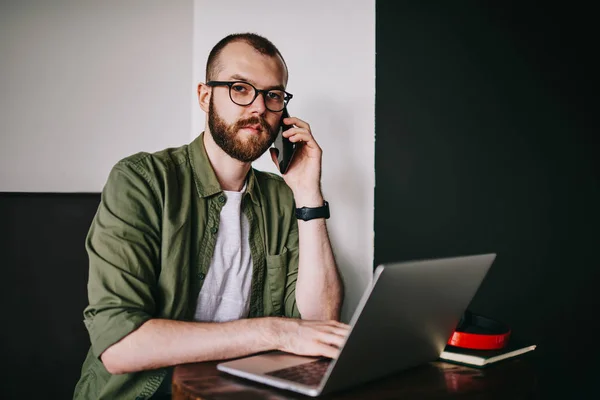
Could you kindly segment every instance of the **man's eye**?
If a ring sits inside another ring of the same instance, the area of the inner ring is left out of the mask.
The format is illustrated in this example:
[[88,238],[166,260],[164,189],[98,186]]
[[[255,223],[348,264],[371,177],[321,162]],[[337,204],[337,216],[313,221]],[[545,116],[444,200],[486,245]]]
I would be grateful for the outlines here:
[[268,96],[270,99],[279,101],[283,99],[283,97],[280,93],[276,92],[268,92]]
[[235,91],[240,93],[244,93],[249,89],[243,85],[233,85],[232,88]]

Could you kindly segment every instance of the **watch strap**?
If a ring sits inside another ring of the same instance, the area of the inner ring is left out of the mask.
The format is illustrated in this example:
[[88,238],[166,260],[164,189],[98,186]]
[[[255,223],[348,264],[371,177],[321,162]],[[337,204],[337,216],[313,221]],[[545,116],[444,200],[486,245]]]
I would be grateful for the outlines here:
[[296,208],[295,212],[296,218],[306,221],[319,218],[323,218],[327,219],[330,218],[330,213],[328,201],[324,201],[324,205],[320,207],[306,207]]

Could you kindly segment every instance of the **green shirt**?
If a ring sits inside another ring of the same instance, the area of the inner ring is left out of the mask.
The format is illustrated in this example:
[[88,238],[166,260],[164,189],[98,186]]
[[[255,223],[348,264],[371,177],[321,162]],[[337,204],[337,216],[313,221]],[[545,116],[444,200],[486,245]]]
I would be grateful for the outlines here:
[[[199,293],[208,270],[216,242],[220,212],[226,200],[206,153],[202,134],[190,144],[152,154],[139,153],[119,161],[111,171],[101,196],[101,201],[86,240],[86,248],[89,257],[88,304],[84,311],[84,322],[90,335],[91,347],[82,368],[82,373],[74,394],[74,399],[148,399],[154,394],[170,370],[166,368],[112,376],[104,367],[99,357],[109,347],[151,319],[156,318],[189,321],[193,319]],[[295,293],[298,265],[298,229],[292,192],[280,176],[251,169],[247,178],[247,188],[242,201],[242,212],[247,216],[250,227],[249,242],[253,264],[249,317],[276,316],[300,317],[296,304]]]

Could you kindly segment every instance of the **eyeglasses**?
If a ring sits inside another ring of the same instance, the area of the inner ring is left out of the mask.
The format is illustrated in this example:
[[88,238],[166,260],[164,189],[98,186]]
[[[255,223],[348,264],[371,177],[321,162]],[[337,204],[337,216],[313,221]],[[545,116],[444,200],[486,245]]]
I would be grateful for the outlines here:
[[288,102],[292,99],[293,95],[283,90],[278,89],[262,90],[258,89],[248,82],[240,81],[226,82],[228,81],[210,81],[205,84],[212,87],[219,86],[228,86],[230,99],[236,104],[242,106],[247,106],[253,103],[260,93],[262,92],[266,107],[269,111],[276,112],[282,111],[287,106]]

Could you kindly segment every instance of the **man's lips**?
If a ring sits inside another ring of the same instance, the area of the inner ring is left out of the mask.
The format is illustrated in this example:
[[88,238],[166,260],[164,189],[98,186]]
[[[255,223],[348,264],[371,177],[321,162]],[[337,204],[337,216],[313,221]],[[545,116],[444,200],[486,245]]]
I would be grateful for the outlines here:
[[250,125],[242,127],[242,129],[247,129],[257,131],[262,131],[262,129],[261,125]]

